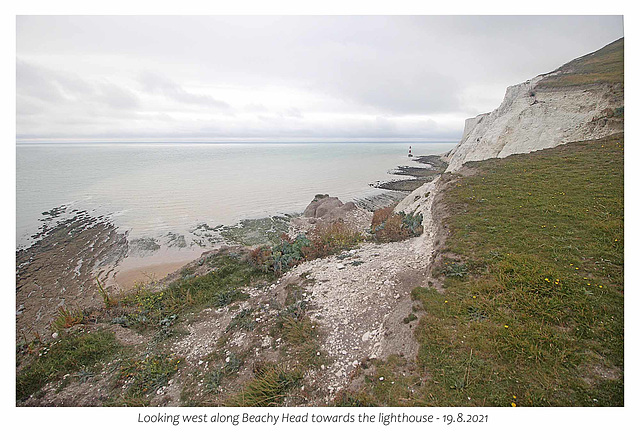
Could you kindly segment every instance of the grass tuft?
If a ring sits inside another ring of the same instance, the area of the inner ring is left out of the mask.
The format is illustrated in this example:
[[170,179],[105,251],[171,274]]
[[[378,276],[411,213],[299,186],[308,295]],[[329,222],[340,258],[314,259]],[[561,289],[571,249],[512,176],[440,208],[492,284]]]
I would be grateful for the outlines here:
[[257,407],[276,406],[281,404],[286,396],[289,390],[299,385],[302,379],[303,374],[300,370],[287,368],[285,365],[279,365],[267,364],[258,367],[255,372],[255,377],[246,384],[241,392],[229,399],[228,406]]
[[17,372],[16,385],[16,396],[18,401],[23,400],[39,390],[47,383],[61,378],[65,375],[80,372],[93,372],[97,364],[106,360],[118,351],[120,347],[113,334],[105,331],[98,331],[93,333],[81,332],[68,335],[47,345],[43,345],[24,367]]

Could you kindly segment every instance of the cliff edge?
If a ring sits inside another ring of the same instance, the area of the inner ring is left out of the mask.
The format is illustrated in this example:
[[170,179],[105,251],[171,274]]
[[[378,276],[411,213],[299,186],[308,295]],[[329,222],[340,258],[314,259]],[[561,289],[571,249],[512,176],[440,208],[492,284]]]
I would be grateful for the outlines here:
[[507,88],[504,100],[500,106],[490,113],[481,114],[466,121],[462,139],[456,147],[443,157],[450,163],[445,171],[455,172],[465,163],[550,148],[564,143],[582,140],[592,140],[623,131],[624,101],[624,39],[622,38],[597,51],[574,60],[549,73],[541,75],[517,85]]

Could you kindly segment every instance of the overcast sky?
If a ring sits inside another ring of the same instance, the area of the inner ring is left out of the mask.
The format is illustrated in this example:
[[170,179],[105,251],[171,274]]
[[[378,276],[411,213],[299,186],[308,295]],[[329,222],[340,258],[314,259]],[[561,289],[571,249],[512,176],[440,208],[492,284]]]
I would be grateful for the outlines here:
[[432,16],[306,17],[161,17],[45,17],[25,16],[17,18],[17,139],[145,139],[166,140],[368,138],[398,139],[459,140],[465,119],[497,108],[507,87],[552,70],[577,57],[592,52],[624,35],[621,16],[549,17],[436,17]]

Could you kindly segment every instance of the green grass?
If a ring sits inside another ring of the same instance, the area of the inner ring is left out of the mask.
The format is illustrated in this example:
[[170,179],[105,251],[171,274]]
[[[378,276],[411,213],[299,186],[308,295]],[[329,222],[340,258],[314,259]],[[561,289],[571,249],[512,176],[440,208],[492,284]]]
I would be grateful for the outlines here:
[[575,143],[529,154],[468,164],[473,172],[470,176],[445,175],[442,180],[448,180],[439,209],[447,213],[444,222],[450,232],[434,263],[433,274],[443,287],[417,287],[411,295],[424,312],[414,332],[419,342],[418,372],[406,371],[395,359],[376,363],[362,372],[365,383],[353,392],[341,394],[334,405],[432,406],[623,406],[624,364],[624,325],[623,316],[624,262],[623,135],[617,135],[599,141]]
[[332,406],[347,407],[360,407],[375,406],[394,407],[411,406],[416,404],[416,392],[419,392],[422,381],[414,367],[409,368],[409,363],[402,356],[392,355],[384,360],[373,360],[364,362],[359,366],[364,384],[360,389],[354,392],[341,391],[332,402]]
[[293,368],[288,368],[282,364],[275,365],[268,364],[257,368],[253,379],[246,383],[242,390],[237,394],[231,397],[227,402],[228,406],[241,407],[254,407],[277,406],[281,404],[289,391],[300,384],[303,374],[300,370]]
[[169,356],[162,354],[153,354],[140,359],[126,359],[121,367],[118,382],[124,384],[125,390],[125,397],[128,399],[135,399],[136,403],[135,406],[144,406],[144,398],[167,384],[172,375],[176,373],[183,359],[175,356]]
[[624,40],[620,39],[591,54],[576,59],[564,65],[558,69],[559,74],[554,76],[549,77],[539,82],[536,88],[541,89],[547,88],[581,86],[597,83],[623,84],[624,80]]
[[81,371],[90,372],[95,370],[96,365],[108,359],[118,351],[120,347],[113,334],[105,331],[97,331],[95,332],[80,332],[68,335],[41,348],[31,359],[27,359],[27,365],[17,372],[16,385],[16,397],[18,401],[23,400],[39,390],[47,383],[60,379],[65,375]]
[[422,395],[422,404],[442,406],[473,405],[500,406],[511,405],[580,406],[623,405],[623,178],[623,137],[617,136],[600,141],[576,143],[530,154],[470,164],[477,174],[454,181],[445,196],[450,233],[436,272],[444,281],[444,290],[440,292],[432,288],[418,288],[412,293],[428,313],[420,321],[417,333],[420,344],[419,363],[430,378]]
[[255,268],[238,256],[223,254],[208,258],[207,263],[215,269],[204,276],[182,279],[159,291],[150,290],[144,287],[139,287],[137,291],[119,300],[125,311],[124,315],[117,319],[118,323],[138,329],[151,328],[160,328],[167,323],[167,319],[173,319],[182,313],[189,311],[197,311],[207,307],[222,307],[247,297],[242,292],[242,288],[258,281],[269,281],[273,279],[273,275],[265,273]]

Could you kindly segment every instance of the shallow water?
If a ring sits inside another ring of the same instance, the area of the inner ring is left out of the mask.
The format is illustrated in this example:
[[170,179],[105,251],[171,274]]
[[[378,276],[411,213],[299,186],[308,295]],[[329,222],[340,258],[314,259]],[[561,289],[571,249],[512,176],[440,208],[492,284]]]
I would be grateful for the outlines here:
[[387,172],[399,165],[416,165],[407,156],[408,147],[412,144],[414,156],[442,153],[451,149],[454,143],[259,143],[210,144],[176,143],[114,143],[109,144],[22,144],[17,147],[17,245],[21,247],[29,244],[31,235],[37,232],[43,212],[62,205],[100,215],[108,215],[121,231],[128,231],[130,239],[145,237],[158,237],[171,233],[188,235],[199,223],[211,226],[232,224],[242,219],[301,212],[317,193],[327,193],[344,201],[385,193],[368,185],[373,182],[392,178]]

